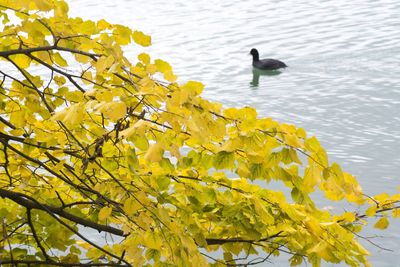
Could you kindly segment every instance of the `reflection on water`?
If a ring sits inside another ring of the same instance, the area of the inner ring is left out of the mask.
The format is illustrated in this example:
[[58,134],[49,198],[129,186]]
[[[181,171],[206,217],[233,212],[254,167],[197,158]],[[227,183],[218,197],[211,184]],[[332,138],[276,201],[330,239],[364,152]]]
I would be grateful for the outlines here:
[[[385,191],[393,194],[400,183],[400,19],[400,0],[373,0],[280,1],[202,0],[197,1],[159,0],[146,1],[128,0],[68,0],[72,14],[95,20],[105,18],[115,23],[125,24],[152,35],[153,45],[148,48],[127,47],[128,56],[132,59],[143,50],[156,58],[163,58],[171,64],[182,82],[191,79],[202,81],[206,86],[204,97],[232,106],[250,105],[257,108],[260,116],[267,116],[286,122],[293,123],[316,135],[327,149],[331,160],[339,162],[345,170],[355,174],[366,192],[372,194]],[[400,253],[400,221],[395,221],[386,232],[375,232],[371,229],[368,233],[386,236],[373,241],[384,247],[391,248],[393,252],[382,251],[366,242],[362,243],[374,253],[370,260],[374,266],[397,266]],[[279,58],[290,66],[279,75],[271,76],[253,73],[248,51],[256,46],[268,58]],[[324,201],[316,195],[317,203]],[[286,266],[287,262],[282,261],[281,265]]]
[[[260,78],[260,76],[274,76],[279,75],[283,72],[279,70],[261,70],[254,68],[252,70],[252,80],[250,83],[251,87],[258,87]],[[267,82],[266,80],[265,82]]]

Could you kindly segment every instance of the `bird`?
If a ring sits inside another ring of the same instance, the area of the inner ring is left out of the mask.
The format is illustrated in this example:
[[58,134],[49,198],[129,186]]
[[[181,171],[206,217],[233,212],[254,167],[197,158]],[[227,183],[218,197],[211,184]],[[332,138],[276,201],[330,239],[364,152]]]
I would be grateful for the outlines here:
[[252,63],[253,67],[262,70],[276,70],[282,68],[286,68],[287,66],[285,63],[279,60],[273,59],[259,59],[259,54],[257,49],[253,48],[252,48],[250,52],[251,56],[252,54],[253,59]]

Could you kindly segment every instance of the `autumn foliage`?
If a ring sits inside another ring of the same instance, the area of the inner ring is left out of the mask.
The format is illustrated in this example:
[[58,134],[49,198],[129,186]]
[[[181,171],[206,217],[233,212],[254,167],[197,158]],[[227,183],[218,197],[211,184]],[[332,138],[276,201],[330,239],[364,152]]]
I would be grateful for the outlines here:
[[[365,219],[378,213],[383,216],[374,225],[384,230],[388,223],[387,216],[399,216],[396,204],[400,197],[382,194],[373,198],[365,196],[355,178],[342,170],[337,163],[329,163],[326,153],[315,137],[308,137],[303,129],[277,122],[269,118],[259,118],[253,107],[223,108],[220,104],[201,98],[204,85],[193,80],[180,85],[169,63],[140,52],[137,59],[125,57],[122,46],[134,46],[137,51],[151,44],[151,38],[139,31],[101,20],[97,22],[69,17],[67,4],[61,0],[0,0],[0,164],[0,265],[8,266],[232,266],[262,263],[282,253],[290,254],[290,265],[297,265],[306,261],[317,267],[324,261],[336,263],[343,262],[352,266],[369,265],[366,258],[368,253],[358,241],[357,234],[366,223]],[[331,201],[343,200],[364,207],[365,213],[348,212],[333,214],[316,206],[309,194],[318,189]],[[279,181],[288,188],[289,195],[268,187],[271,180]]]

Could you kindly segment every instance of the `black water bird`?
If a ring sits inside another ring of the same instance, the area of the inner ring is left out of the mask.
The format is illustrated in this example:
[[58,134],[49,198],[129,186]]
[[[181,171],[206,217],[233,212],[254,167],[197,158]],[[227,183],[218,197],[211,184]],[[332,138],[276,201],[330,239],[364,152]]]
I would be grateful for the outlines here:
[[287,66],[284,62],[274,59],[259,59],[259,54],[257,50],[258,49],[252,48],[254,49],[251,49],[250,53],[253,57],[253,61],[252,63],[253,67],[262,70],[274,70],[287,67]]

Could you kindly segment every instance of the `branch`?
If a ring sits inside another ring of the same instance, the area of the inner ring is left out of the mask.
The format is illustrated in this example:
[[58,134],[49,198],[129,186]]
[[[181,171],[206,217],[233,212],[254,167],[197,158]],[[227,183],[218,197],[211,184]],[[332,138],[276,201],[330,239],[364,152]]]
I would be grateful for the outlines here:
[[4,51],[0,51],[0,57],[4,57],[6,58],[9,56],[19,54],[24,54],[28,56],[29,56],[30,53],[44,51],[48,51],[55,50],[68,52],[78,54],[84,55],[89,57],[96,61],[97,61],[97,57],[99,57],[102,55],[90,53],[84,51],[73,49],[61,47],[56,45],[51,45],[53,46],[44,46],[31,48],[21,49],[15,49]]
[[21,264],[25,264],[28,266],[32,265],[49,266],[73,267],[85,266],[89,267],[96,266],[100,267],[101,266],[123,267],[128,267],[132,265],[129,265],[111,262],[107,263],[66,263],[60,262],[42,261],[38,261],[18,260],[1,260],[0,258],[0,264],[11,264],[16,265]]
[[16,127],[8,121],[1,116],[0,117],[0,121],[12,129],[16,129]]
[[220,245],[228,243],[249,243],[254,244],[254,243],[267,241],[277,237],[282,237],[280,234],[284,231],[279,231],[279,232],[273,235],[257,240],[248,240],[240,238],[229,238],[225,239],[211,238],[206,238],[207,244],[210,245]]
[[[22,206],[23,206],[29,209],[36,209],[51,212],[76,223],[99,231],[100,232],[102,231],[119,236],[124,237],[126,236],[123,231],[113,227],[99,224],[82,218],[74,215],[70,213],[64,211],[63,208],[54,207],[49,205],[43,204],[33,201],[31,197],[21,193],[13,192],[6,190],[0,188],[0,196],[4,198],[8,198]],[[219,238],[206,238],[207,245],[221,245],[229,243],[254,243],[267,241],[277,237],[282,237],[281,233],[284,231],[281,231],[273,235],[260,239],[256,240],[252,240],[237,238],[217,239]]]
[[51,113],[54,111],[52,107],[47,103],[46,99],[43,94],[36,86],[29,76],[31,76],[26,70],[18,66],[11,58],[7,57],[5,57],[11,64],[15,66],[17,69],[25,78],[31,85],[31,89],[32,87],[37,93],[43,102],[50,113]]
[[46,260],[46,261],[51,262],[53,262],[52,261],[49,256],[46,252],[45,248],[44,248],[40,242],[39,238],[36,233],[36,231],[33,224],[31,216],[31,209],[29,208],[27,208],[27,222],[31,230],[33,236],[35,240],[37,245],[41,251]]
[[60,208],[44,204],[38,202],[33,200],[30,196],[20,193],[14,192],[0,188],[0,197],[7,198],[29,209],[36,209],[41,210],[55,214],[56,214],[70,221],[74,222],[83,226],[89,227],[96,230],[100,232],[102,231],[119,236],[125,236],[122,230],[109,226],[96,223],[82,218],[67,212],[62,208]]

